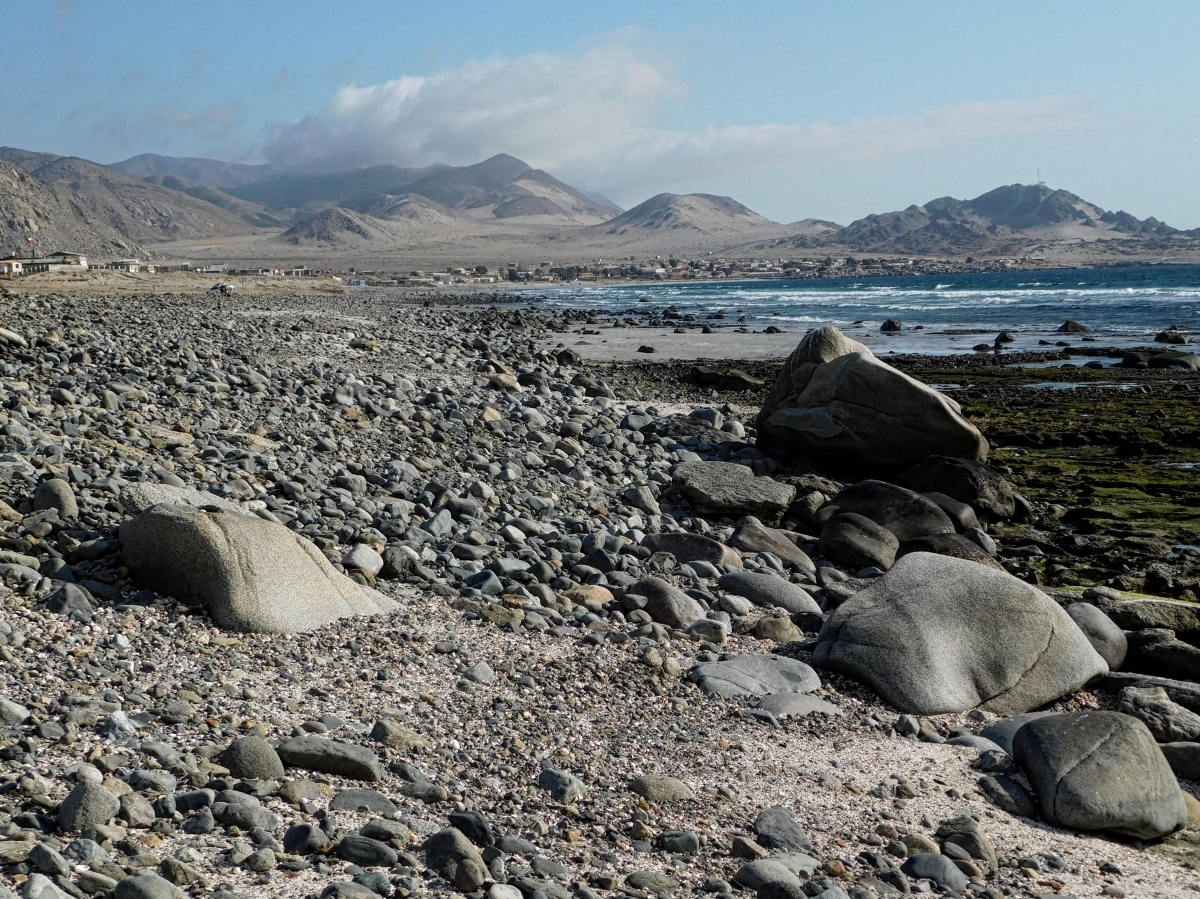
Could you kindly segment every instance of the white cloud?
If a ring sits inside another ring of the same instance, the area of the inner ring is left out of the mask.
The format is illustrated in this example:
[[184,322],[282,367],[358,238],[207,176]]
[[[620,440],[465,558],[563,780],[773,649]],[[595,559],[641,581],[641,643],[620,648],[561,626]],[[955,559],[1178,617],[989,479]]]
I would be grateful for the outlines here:
[[666,66],[622,36],[574,55],[562,53],[474,61],[433,76],[406,76],[377,85],[342,87],[322,109],[295,122],[274,128],[265,151],[268,160],[288,167],[325,170],[383,163],[422,165],[438,162],[465,165],[504,151],[570,180],[634,201],[653,191],[703,189],[704,181],[757,172],[800,171],[817,166],[881,158],[1015,135],[1079,128],[1090,123],[1086,97],[1064,96],[977,102],[937,107],[911,117],[894,115],[842,123],[781,124],[701,127],[695,130],[665,130],[654,125],[661,103],[688,92]]
[[264,154],[272,161],[298,168],[330,168],[387,163],[421,165],[437,162],[466,165],[503,151],[517,155],[536,166],[559,166],[568,161],[621,153],[663,97],[679,89],[663,67],[638,60],[627,43],[597,45],[576,56],[537,53],[514,59],[475,60],[457,69],[430,76],[407,76],[367,87],[350,86],[340,89],[320,111],[273,130]]

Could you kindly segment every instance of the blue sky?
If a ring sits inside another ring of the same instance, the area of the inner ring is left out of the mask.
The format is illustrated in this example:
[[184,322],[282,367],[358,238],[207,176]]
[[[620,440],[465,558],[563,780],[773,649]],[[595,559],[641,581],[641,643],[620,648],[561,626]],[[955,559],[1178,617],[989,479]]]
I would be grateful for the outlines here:
[[585,189],[601,191],[628,207],[659,191],[726,193],[778,221],[825,217],[839,222],[944,196],[970,197],[1001,184],[1042,179],[1104,206],[1160,218],[1178,227],[1200,227],[1200,3],[1011,2],[614,2],[583,4],[508,2],[184,2],[34,0],[20,6],[20,28],[0,52],[8,108],[0,129],[0,143],[111,162],[146,151],[327,170],[383,162],[405,165],[472,162],[506,151]]

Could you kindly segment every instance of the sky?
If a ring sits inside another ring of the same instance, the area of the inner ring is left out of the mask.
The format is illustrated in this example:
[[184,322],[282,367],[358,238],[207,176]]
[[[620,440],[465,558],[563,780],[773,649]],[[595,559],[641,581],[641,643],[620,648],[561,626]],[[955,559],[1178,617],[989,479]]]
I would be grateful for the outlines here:
[[777,222],[819,217],[840,223],[944,196],[972,197],[1003,184],[1043,181],[1100,205],[1190,229],[1200,223],[1200,2],[923,2],[804,2],[667,2],[379,2],[333,3],[304,0],[158,0],[29,0],[20,7],[20,26],[0,50],[0,75],[7,89],[0,144],[109,162],[148,152],[328,171],[375,164],[471,164],[503,151],[628,208],[659,192],[728,194]]

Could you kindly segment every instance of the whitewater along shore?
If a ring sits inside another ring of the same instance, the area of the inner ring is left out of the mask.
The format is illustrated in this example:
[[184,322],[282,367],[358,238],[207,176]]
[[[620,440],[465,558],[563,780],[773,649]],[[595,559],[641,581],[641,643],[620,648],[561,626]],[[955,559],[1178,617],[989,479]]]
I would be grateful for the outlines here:
[[[0,896],[420,896],[456,892],[499,899],[749,895],[864,899],[924,890],[953,895],[1185,896],[1196,886],[1200,766],[1198,570],[1196,376],[1184,369],[1056,367],[1117,357],[1043,357],[1044,369],[1006,367],[990,357],[887,359],[897,368],[956,397],[966,418],[939,404],[950,425],[993,444],[959,500],[951,462],[874,480],[826,473],[757,444],[781,361],[753,357],[636,363],[586,360],[571,344],[599,327],[585,315],[476,304],[427,306],[379,294],[233,297],[220,308],[199,297],[0,297]],[[1052,760],[1087,741],[1116,775],[1120,809],[1090,803]],[[888,603],[903,604],[914,631],[886,665],[851,645]],[[897,403],[938,401],[870,362]],[[1008,609],[1002,633],[974,617],[981,608]],[[1004,690],[988,689],[982,668],[1013,673]],[[785,357],[802,335],[777,335]],[[792,367],[841,365],[842,355]],[[1013,713],[1072,713],[1034,721]],[[941,605],[912,608],[919,592]]]

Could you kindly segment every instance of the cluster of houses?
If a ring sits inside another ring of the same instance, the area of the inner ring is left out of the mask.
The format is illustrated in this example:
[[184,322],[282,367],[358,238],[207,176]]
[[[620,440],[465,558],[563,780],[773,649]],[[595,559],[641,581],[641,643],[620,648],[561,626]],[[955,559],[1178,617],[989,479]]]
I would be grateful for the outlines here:
[[28,274],[53,271],[86,271],[89,267],[87,257],[80,254],[57,251],[42,257],[26,258],[11,256],[0,260],[0,277],[9,279]]
[[61,251],[57,251],[40,257],[24,258],[13,255],[0,260],[0,279],[9,279],[46,272],[77,272],[102,270],[152,274],[176,271],[191,271],[206,275],[227,275],[301,277],[319,277],[331,275],[331,270],[327,268],[314,268],[306,265],[272,268],[232,269],[226,264],[195,266],[189,263],[148,263],[136,258],[123,258],[99,263],[91,262],[82,254]]

